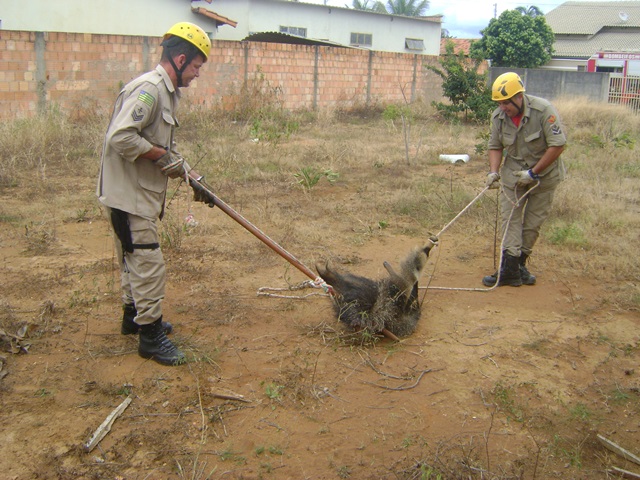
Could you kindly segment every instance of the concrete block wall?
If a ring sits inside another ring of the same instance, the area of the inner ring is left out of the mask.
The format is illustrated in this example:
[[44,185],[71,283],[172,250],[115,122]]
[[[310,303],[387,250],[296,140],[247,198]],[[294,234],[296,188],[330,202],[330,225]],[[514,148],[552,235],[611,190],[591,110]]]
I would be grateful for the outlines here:
[[[379,52],[346,48],[249,42],[214,41],[209,62],[202,68],[200,77],[182,92],[191,104],[230,109],[252,92],[250,86],[259,84],[280,100],[284,108],[293,110],[343,108],[374,103],[394,103],[421,98],[426,101],[442,100],[441,79],[424,65],[438,65],[438,57],[432,56]],[[91,111],[109,111],[121,87],[136,76],[155,67],[160,57],[160,38],[151,37],[47,32],[27,32],[0,30],[0,118],[8,119],[32,116],[48,108],[58,108],[72,116],[77,112],[79,116]]]
[[494,67],[489,69],[488,84],[491,85],[496,78],[503,73],[511,71],[518,73],[523,81],[527,93],[535,96],[539,96],[551,101],[561,97],[578,97],[587,99],[594,102],[608,102],[609,74],[601,72],[577,72],[542,69],[530,69],[498,67]]

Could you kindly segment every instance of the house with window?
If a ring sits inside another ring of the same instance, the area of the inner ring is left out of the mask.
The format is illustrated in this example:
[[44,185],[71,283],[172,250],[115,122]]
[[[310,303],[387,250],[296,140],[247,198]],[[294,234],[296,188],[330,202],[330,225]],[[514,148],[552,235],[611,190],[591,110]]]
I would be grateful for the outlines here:
[[640,111],[640,1],[602,1],[598,2],[578,1],[568,1],[547,13],[544,18],[555,34],[554,50],[551,61],[542,68],[565,71],[594,72],[609,75],[607,96],[609,103],[626,104],[636,112]]
[[[627,53],[640,51],[640,1],[568,1],[545,14],[545,20],[555,34],[554,51],[551,61],[543,68],[573,71],[589,71],[589,60],[595,56],[599,59],[597,63],[598,71],[623,74],[624,58],[611,58],[603,52]],[[640,67],[636,73],[626,72],[629,74],[640,75]]]
[[97,3],[84,0],[31,0],[27,2],[5,2],[1,11],[0,28],[10,30],[154,36],[161,36],[170,26],[179,21],[189,21],[200,25],[213,40],[238,41],[248,40],[303,44],[316,44],[369,49],[376,51],[439,55],[442,16],[414,17],[377,13],[349,8],[280,0],[111,0]]

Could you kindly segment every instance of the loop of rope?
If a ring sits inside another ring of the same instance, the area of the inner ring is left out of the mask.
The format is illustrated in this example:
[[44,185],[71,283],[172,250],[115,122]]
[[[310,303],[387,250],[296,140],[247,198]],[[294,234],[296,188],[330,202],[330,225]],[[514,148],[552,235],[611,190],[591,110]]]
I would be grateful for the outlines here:
[[[541,181],[537,180],[535,185],[523,193],[522,196],[518,197],[517,184],[514,190],[515,196],[515,202],[505,196],[512,205],[512,208],[505,226],[500,245],[500,252],[496,280],[495,284],[491,287],[486,288],[472,287],[441,287],[428,285],[425,287],[419,287],[419,289],[428,290],[430,289],[435,290],[472,291],[481,292],[487,292],[492,291],[499,286],[501,272],[501,268],[504,252],[503,247],[507,232],[513,216],[515,209],[519,207],[521,203],[534,189],[539,187]],[[490,188],[485,186],[485,189],[475,198],[450,222],[446,225],[436,237],[440,237],[438,236],[447,229],[483,194]]]

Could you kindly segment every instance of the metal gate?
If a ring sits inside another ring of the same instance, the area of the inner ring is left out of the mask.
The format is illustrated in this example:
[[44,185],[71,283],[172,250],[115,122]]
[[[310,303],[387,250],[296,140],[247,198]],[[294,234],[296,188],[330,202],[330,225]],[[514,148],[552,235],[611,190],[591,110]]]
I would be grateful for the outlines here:
[[608,97],[608,102],[614,104],[619,104],[628,106],[635,114],[640,114],[640,76],[628,76],[624,77],[611,75],[610,79]]

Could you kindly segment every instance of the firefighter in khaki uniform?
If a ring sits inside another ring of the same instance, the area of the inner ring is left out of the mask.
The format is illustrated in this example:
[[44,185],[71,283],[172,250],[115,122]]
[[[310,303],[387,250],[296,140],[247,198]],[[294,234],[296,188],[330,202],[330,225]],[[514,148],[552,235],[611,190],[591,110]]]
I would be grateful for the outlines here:
[[[169,323],[162,320],[162,302],[165,291],[165,264],[160,248],[156,221],[163,216],[168,179],[183,177],[192,169],[174,149],[174,131],[177,126],[176,113],[180,96],[179,87],[188,87],[208,58],[211,45],[209,38],[201,28],[191,23],[182,22],[175,25],[165,34],[162,44],[163,49],[160,62],[155,69],[133,80],[123,88],[117,99],[104,142],[97,192],[100,202],[105,206],[113,228],[120,267],[123,304],[122,335],[139,333],[139,355],[165,365],[176,365],[184,362],[184,355],[166,336],[173,329]],[[196,201],[210,202],[195,192]]]
[[535,284],[536,278],[527,270],[526,263],[538,238],[541,226],[549,216],[555,191],[565,176],[565,169],[560,156],[567,141],[561,126],[561,119],[553,106],[545,99],[525,94],[524,84],[516,73],[508,72],[497,77],[492,87],[492,99],[500,105],[491,116],[491,133],[488,147],[490,171],[486,178],[486,186],[493,188],[501,187],[500,203],[502,230],[504,236],[502,258],[499,271],[483,278],[483,284],[492,288],[498,280],[498,286],[506,285],[515,286]]

